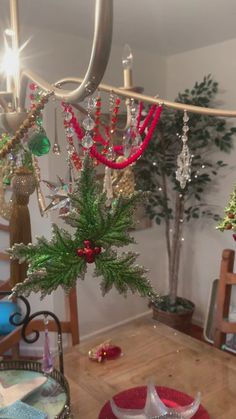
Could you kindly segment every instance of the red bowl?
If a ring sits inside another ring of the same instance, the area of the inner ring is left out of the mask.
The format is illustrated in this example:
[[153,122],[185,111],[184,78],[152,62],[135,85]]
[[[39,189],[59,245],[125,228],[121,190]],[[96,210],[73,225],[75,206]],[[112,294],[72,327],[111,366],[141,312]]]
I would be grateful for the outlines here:
[[[126,390],[114,396],[114,399],[118,407],[128,409],[143,409],[146,401],[147,387],[143,386],[144,387],[137,387]],[[177,390],[165,387],[161,387],[157,386],[156,389],[162,401],[169,407],[184,406],[189,404],[193,402],[193,398]],[[112,412],[109,401],[103,406],[100,412],[98,419],[117,419],[115,415]],[[210,416],[202,405],[200,405],[199,409],[193,417],[193,419],[210,419]]]

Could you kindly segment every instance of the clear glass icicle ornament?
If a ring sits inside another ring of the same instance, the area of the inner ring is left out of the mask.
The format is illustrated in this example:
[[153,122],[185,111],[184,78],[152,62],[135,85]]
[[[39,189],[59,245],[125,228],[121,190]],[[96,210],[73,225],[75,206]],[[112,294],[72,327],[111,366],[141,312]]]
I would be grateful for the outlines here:
[[184,111],[183,122],[183,130],[182,128],[183,133],[181,137],[182,142],[183,144],[182,149],[180,153],[177,158],[177,162],[176,179],[180,184],[180,186],[183,190],[185,188],[188,181],[190,181],[191,177],[191,164],[192,158],[188,145],[187,146],[188,137],[187,132],[188,134],[189,128],[188,124],[189,118],[186,110]]

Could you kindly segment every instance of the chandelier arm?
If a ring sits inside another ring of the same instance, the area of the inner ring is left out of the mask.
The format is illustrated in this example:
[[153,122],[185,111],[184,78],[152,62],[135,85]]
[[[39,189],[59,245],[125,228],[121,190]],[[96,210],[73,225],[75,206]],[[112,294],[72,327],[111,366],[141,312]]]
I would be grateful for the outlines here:
[[8,112],[8,105],[5,99],[4,100],[5,92],[3,92],[2,96],[0,91],[0,106],[3,108],[4,112]]
[[74,91],[59,89],[51,85],[40,77],[29,70],[22,70],[22,81],[23,85],[21,87],[19,103],[21,108],[23,108],[26,95],[26,83],[25,78],[34,82],[41,88],[45,90],[53,90],[56,98],[72,104],[83,101],[86,97],[94,92],[99,84],[105,72],[109,58],[112,40],[113,12],[113,0],[96,0],[95,9],[95,18],[93,42],[90,60],[87,71],[84,78],[81,81],[79,86]]
[[[116,94],[122,97],[128,98],[132,98],[137,100],[151,104],[155,104],[164,106],[168,108],[171,108],[182,111],[186,110],[191,113],[203,114],[207,115],[227,117],[236,117],[236,110],[231,110],[216,108],[209,108],[192,105],[181,103],[169,101],[158,97],[146,95],[122,88],[118,88],[113,86],[104,84],[101,84],[98,86],[100,91],[111,92],[111,91]],[[76,84],[80,83],[82,79],[80,78],[67,77],[58,81],[57,84],[61,86],[65,84],[72,83]]]

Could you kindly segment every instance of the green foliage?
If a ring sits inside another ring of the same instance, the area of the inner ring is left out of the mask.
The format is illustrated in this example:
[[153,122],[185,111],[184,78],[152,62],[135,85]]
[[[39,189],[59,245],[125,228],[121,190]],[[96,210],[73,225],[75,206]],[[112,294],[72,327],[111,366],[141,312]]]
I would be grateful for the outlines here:
[[[215,162],[211,160],[210,153],[219,150],[228,153],[232,148],[232,137],[236,131],[235,127],[230,128],[228,122],[223,118],[197,114],[189,114],[189,136],[188,145],[193,155],[191,180],[184,190],[181,189],[175,175],[177,157],[181,150],[181,144],[180,137],[182,133],[183,117],[183,112],[164,108],[155,135],[143,156],[136,164],[136,175],[138,186],[143,190],[151,190],[151,197],[147,206],[147,211],[150,217],[159,225],[163,219],[172,219],[175,215],[173,191],[183,195],[185,203],[185,221],[205,216],[213,217],[216,221],[218,215],[200,203],[207,187],[226,165],[222,160]],[[218,92],[218,83],[213,80],[212,75],[207,75],[200,83],[196,82],[192,89],[187,89],[177,97],[176,101],[203,107],[213,107],[215,98]]]
[[68,292],[75,284],[77,278],[84,279],[87,267],[87,261],[85,257],[78,255],[77,250],[85,247],[85,241],[91,242],[91,248],[102,247],[102,252],[94,257],[96,276],[102,276],[101,286],[103,294],[107,293],[114,285],[121,294],[126,294],[129,289],[133,292],[138,291],[140,295],[152,297],[156,295],[144,274],[146,272],[144,268],[134,264],[137,255],[131,252],[124,253],[120,256],[110,247],[115,246],[123,246],[134,242],[128,231],[133,223],[132,217],[137,203],[143,198],[143,193],[136,193],[129,198],[119,197],[110,208],[106,203],[106,195],[99,191],[99,187],[95,180],[95,175],[92,161],[87,156],[84,161],[84,166],[79,180],[75,190],[70,196],[72,209],[64,220],[76,230],[73,235],[53,224],[53,238],[49,241],[43,237],[36,240],[36,244],[16,244],[9,252],[13,258],[18,259],[20,263],[25,261],[29,264],[28,277],[22,284],[17,284],[13,290],[14,294],[28,296],[32,291],[41,292],[42,298],[56,289],[60,285]]
[[[235,187],[233,192],[231,193],[229,202],[227,206],[225,208],[225,215],[220,221],[217,227],[220,231],[230,230],[235,233],[236,229],[236,187]],[[233,238],[236,235],[234,234]]]

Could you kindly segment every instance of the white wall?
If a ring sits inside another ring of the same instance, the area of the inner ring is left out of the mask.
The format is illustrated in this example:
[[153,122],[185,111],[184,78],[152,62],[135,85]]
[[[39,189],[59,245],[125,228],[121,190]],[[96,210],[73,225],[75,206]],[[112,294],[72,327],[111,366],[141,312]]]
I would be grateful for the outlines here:
[[[228,232],[222,233],[216,231],[214,221],[193,221],[185,230],[185,238],[184,253],[179,293],[195,302],[197,307],[195,317],[202,324],[205,316],[210,285],[214,279],[218,277],[222,250],[225,248],[235,248],[235,244],[232,238],[232,233]],[[171,56],[167,58],[167,95],[168,99],[174,99],[179,91],[183,91],[186,88],[191,88],[196,81],[201,81],[204,75],[211,73],[220,86],[220,90],[218,107],[235,109],[236,86],[235,82],[236,66],[236,60],[234,52],[236,47],[236,39],[203,48]],[[208,202],[219,206],[219,211],[223,216],[223,211],[235,182],[235,156],[236,150],[234,149],[229,156],[223,153],[220,156],[229,165],[216,183],[212,191],[207,197]],[[213,156],[214,160],[219,159],[219,152]],[[230,122],[236,126],[235,118]]]
[[[27,39],[33,32],[33,37],[25,53],[27,57],[24,61],[25,67],[29,67],[47,80],[54,82],[64,76],[83,76],[88,63],[91,45],[90,41],[73,36],[46,31],[41,31],[24,28],[23,39]],[[131,317],[139,315],[147,310],[147,302],[137,296],[129,295],[127,300],[120,296],[114,291],[104,298],[101,296],[98,280],[93,278],[89,272],[84,282],[78,282],[78,298],[80,329],[80,333],[82,337],[125,320]],[[165,60],[158,55],[133,49],[134,59],[134,84],[144,86],[146,93],[165,95]],[[149,276],[154,285],[158,285],[157,274],[164,278],[165,266],[165,251],[162,245],[162,239],[155,229],[137,232],[135,236],[138,243],[133,250],[140,251],[140,261],[151,270]],[[59,140],[63,149],[63,156],[59,158],[51,154],[49,157],[40,158],[41,174],[42,179],[56,180],[56,175],[64,176],[66,172],[65,151],[65,142],[61,122]],[[121,59],[122,53],[122,48],[113,45],[109,64],[103,81],[120,87],[123,82]],[[42,219],[39,214],[35,194],[30,202],[30,206],[32,225],[32,235],[43,235],[50,237],[50,226],[51,218],[55,219],[55,215]],[[62,300],[62,293],[60,290],[41,303],[37,295],[32,296],[31,301],[34,309],[45,307],[54,311],[63,319],[64,315]],[[45,125],[47,133],[53,144],[54,127],[53,104],[50,104],[45,113]],[[155,257],[159,253],[161,264]],[[62,223],[56,218],[57,222]]]

